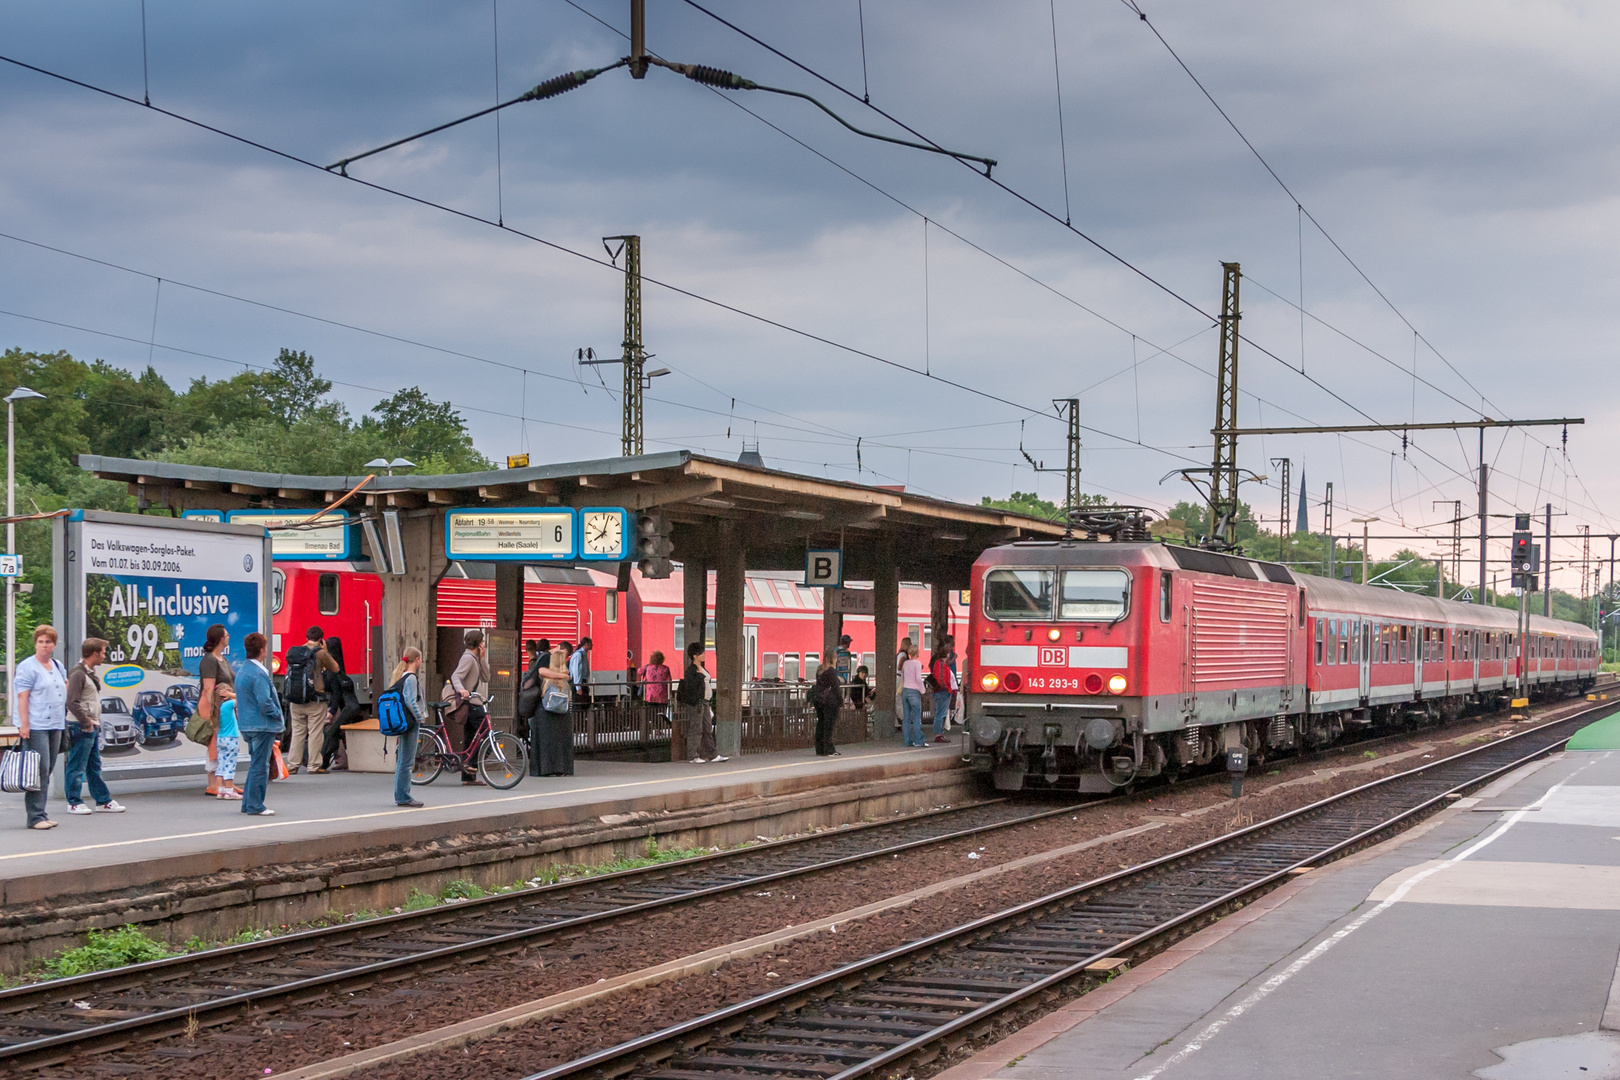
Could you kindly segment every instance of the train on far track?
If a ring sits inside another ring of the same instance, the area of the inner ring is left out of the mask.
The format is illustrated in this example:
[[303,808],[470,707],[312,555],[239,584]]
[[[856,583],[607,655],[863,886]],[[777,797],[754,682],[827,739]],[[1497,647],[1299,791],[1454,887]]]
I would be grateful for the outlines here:
[[1602,661],[1598,635],[1583,625],[1530,615],[1521,649],[1518,612],[1303,575],[1278,563],[1149,540],[1140,514],[1100,512],[1081,526],[1087,539],[1023,542],[987,549],[973,567],[965,684],[969,760],[1001,790],[1113,791],[1143,778],[1175,775],[1225,756],[1229,770],[1241,771],[1273,752],[1330,744],[1350,731],[1435,722],[1506,705],[1520,685],[1533,698],[1582,694],[1594,684]]

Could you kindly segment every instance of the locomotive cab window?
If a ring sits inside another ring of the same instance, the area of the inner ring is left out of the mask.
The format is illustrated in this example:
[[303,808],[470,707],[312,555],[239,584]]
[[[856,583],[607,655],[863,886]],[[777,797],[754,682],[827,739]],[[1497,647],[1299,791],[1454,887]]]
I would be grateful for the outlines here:
[[278,569],[272,571],[272,613],[280,613],[285,600],[286,582],[285,573]]
[[1103,621],[1113,622],[1123,619],[1128,612],[1130,591],[1130,577],[1127,571],[1118,569],[1063,570],[1058,618],[1068,620]]
[[335,574],[321,574],[318,579],[317,592],[317,607],[320,614],[329,616],[337,614],[339,610],[339,576]]
[[1050,620],[1053,615],[1053,572],[1045,569],[997,568],[986,573],[984,588],[984,614],[992,620]]

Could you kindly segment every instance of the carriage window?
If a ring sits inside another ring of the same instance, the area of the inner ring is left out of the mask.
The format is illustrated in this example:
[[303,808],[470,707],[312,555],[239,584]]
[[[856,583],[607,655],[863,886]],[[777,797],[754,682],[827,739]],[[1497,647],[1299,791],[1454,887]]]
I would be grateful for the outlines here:
[[783,680],[797,682],[800,678],[800,656],[795,653],[787,653],[784,657]]
[[678,616],[673,619],[673,651],[678,654],[684,654],[685,643],[684,619]]
[[772,680],[780,678],[781,659],[779,653],[767,652],[763,654],[763,667],[762,678]]
[[1160,598],[1159,617],[1161,622],[1166,623],[1171,621],[1173,589],[1173,578],[1171,572],[1163,571],[1160,576]]
[[1318,617],[1315,624],[1315,662],[1317,666],[1321,666],[1324,661],[1324,621]]
[[1409,661],[1409,642],[1408,627],[1402,624],[1399,628],[1399,642],[1397,658],[1397,662],[1404,664]]
[[1067,570],[1063,572],[1059,611],[1059,618],[1093,621],[1116,621],[1124,618],[1128,611],[1130,588],[1130,576],[1125,570],[1108,569],[1104,570]]
[[1339,620],[1339,662],[1347,665],[1350,661],[1350,635],[1351,625],[1349,620]]
[[1053,572],[1045,569],[1024,569],[1000,568],[986,573],[984,591],[984,608],[986,616],[995,620],[1010,620],[1051,619],[1053,614]]
[[1338,664],[1338,619],[1328,619],[1327,644],[1328,665],[1332,666]]
[[606,622],[615,624],[618,620],[620,594],[615,591],[610,591],[605,594]]
[[279,613],[284,604],[286,583],[284,571],[277,569],[272,571],[272,613]]
[[321,574],[318,579],[317,598],[317,605],[320,615],[334,615],[338,613],[339,607],[339,577],[335,574]]

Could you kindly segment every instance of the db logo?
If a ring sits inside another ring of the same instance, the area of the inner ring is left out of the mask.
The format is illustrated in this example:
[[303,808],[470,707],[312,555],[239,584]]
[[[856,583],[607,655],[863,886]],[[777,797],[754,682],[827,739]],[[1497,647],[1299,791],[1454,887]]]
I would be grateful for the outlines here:
[[1039,647],[1039,666],[1067,667],[1067,650],[1063,647]]

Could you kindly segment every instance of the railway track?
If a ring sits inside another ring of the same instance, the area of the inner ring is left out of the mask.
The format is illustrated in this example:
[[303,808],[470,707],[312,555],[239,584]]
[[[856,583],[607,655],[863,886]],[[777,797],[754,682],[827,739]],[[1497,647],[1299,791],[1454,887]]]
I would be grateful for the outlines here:
[[638,1080],[708,1080],[771,1076],[845,1080],[873,1074],[903,1076],[940,1053],[991,1034],[1101,977],[1094,967],[1112,958],[1141,958],[1263,893],[1298,870],[1320,865],[1394,833],[1461,794],[1557,748],[1593,717],[1620,709],[1620,702],[1599,705],[1451,758],[1371,783],[1175,854],[1033,901],[528,1077],[532,1080],[561,1080],[566,1077],[632,1077]]
[[1072,812],[1076,806],[1039,810],[1003,800],[868,824],[670,863],[309,931],[80,976],[0,991],[0,1069],[52,1063],[84,1050],[102,1050],[224,1020],[240,1009],[324,996],[338,989],[445,967],[522,948],[660,908],[702,900]]

